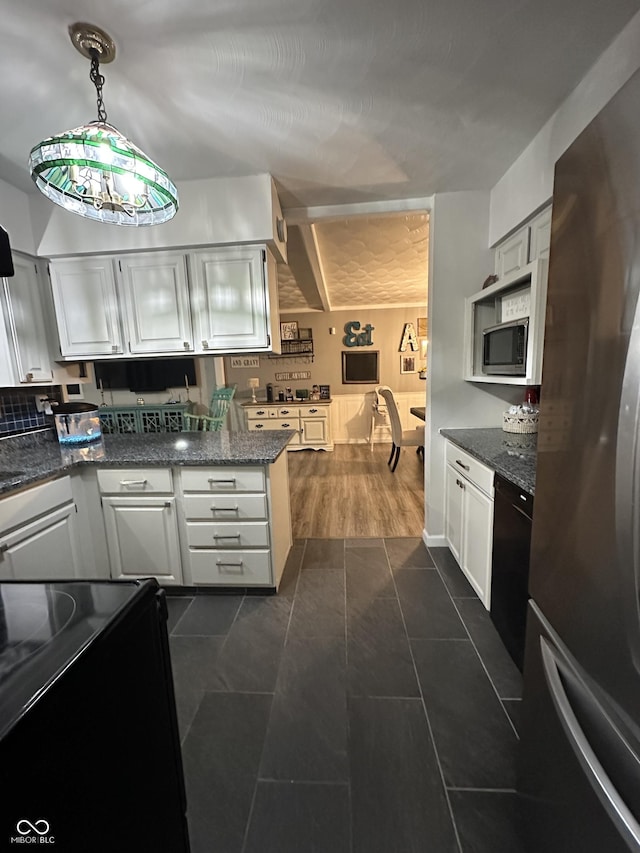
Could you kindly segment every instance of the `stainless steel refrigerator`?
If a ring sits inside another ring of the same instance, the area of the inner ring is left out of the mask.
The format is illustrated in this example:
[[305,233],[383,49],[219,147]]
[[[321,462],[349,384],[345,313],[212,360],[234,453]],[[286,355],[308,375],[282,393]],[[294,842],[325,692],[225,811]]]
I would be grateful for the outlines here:
[[522,730],[518,788],[525,822],[524,839],[530,851],[546,853],[615,853],[640,849],[640,304],[640,74],[636,74],[558,160],[555,178],[535,507],[533,521]]

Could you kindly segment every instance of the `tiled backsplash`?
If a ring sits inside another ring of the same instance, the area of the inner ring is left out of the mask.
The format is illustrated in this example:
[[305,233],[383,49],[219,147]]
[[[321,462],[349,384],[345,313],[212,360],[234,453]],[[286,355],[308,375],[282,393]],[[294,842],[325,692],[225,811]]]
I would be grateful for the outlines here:
[[60,387],[32,387],[26,388],[0,388],[0,436],[14,435],[49,426],[53,426],[53,416],[38,412],[35,400],[36,396],[48,397],[53,400],[61,401]]

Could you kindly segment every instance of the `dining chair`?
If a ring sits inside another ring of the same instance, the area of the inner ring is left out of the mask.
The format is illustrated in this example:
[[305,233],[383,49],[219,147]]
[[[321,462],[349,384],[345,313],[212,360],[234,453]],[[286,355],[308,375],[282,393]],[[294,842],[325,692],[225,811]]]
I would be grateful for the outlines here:
[[395,472],[399,460],[401,448],[409,446],[416,447],[418,452],[424,456],[424,426],[408,430],[403,430],[397,406],[392,390],[387,386],[381,386],[376,392],[384,399],[391,424],[392,440],[392,448],[388,463],[391,467],[391,472]]
[[210,399],[208,414],[183,414],[183,420],[185,425],[183,431],[210,431],[214,432],[221,431],[223,428],[231,402],[235,394],[236,386],[229,387],[225,387],[214,389]]

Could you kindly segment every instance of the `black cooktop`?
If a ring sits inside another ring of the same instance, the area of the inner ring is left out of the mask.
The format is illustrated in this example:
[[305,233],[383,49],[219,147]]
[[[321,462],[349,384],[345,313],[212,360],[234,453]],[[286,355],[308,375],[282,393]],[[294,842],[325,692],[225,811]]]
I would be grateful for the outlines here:
[[4,735],[77,656],[106,629],[109,624],[139,596],[147,585],[157,586],[154,581],[96,582],[59,581],[48,583],[0,582],[0,738]]

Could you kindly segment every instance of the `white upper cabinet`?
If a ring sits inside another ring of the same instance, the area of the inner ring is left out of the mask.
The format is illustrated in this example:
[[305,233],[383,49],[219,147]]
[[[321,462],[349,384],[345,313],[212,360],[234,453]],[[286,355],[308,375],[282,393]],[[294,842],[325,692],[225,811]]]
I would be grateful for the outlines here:
[[228,352],[270,350],[275,337],[272,327],[271,300],[269,295],[268,264],[268,253],[264,247],[245,246],[241,247],[227,247],[195,252],[190,256],[193,278],[192,303],[195,331],[196,350],[202,352],[216,351]]
[[549,257],[551,229],[552,208],[548,207],[532,220],[530,226],[530,236],[529,261],[548,259]]
[[52,362],[46,336],[37,265],[33,259],[14,255],[13,260],[15,275],[2,280],[3,288],[3,301],[2,308],[4,316],[8,350],[8,358],[0,374],[2,385],[13,385],[27,383],[50,383],[52,379]]
[[530,236],[528,227],[524,227],[502,243],[496,248],[495,259],[495,271],[499,278],[506,276],[520,269],[526,265],[528,261]]
[[120,325],[113,258],[107,257],[85,257],[74,259],[52,261],[49,268],[61,353],[63,357],[72,359],[119,355],[124,352],[122,331]]
[[[541,385],[545,319],[548,261],[544,258],[532,262],[465,300],[465,329],[464,380],[497,384]],[[527,308],[516,316],[528,318],[528,331],[526,349],[525,374],[520,376],[487,374],[482,371],[483,351],[483,334],[485,330],[507,320],[504,309],[506,302],[516,299]]]
[[128,348],[132,354],[190,352],[193,348],[186,263],[184,254],[166,253],[162,252],[127,256],[118,260],[118,270],[121,275],[121,287],[129,339]]
[[268,350],[279,340],[277,307],[276,262],[264,245],[239,247],[223,247],[191,252],[145,252],[114,258],[102,256],[51,261],[50,272],[61,353],[65,359],[120,357],[193,353],[221,353]]

